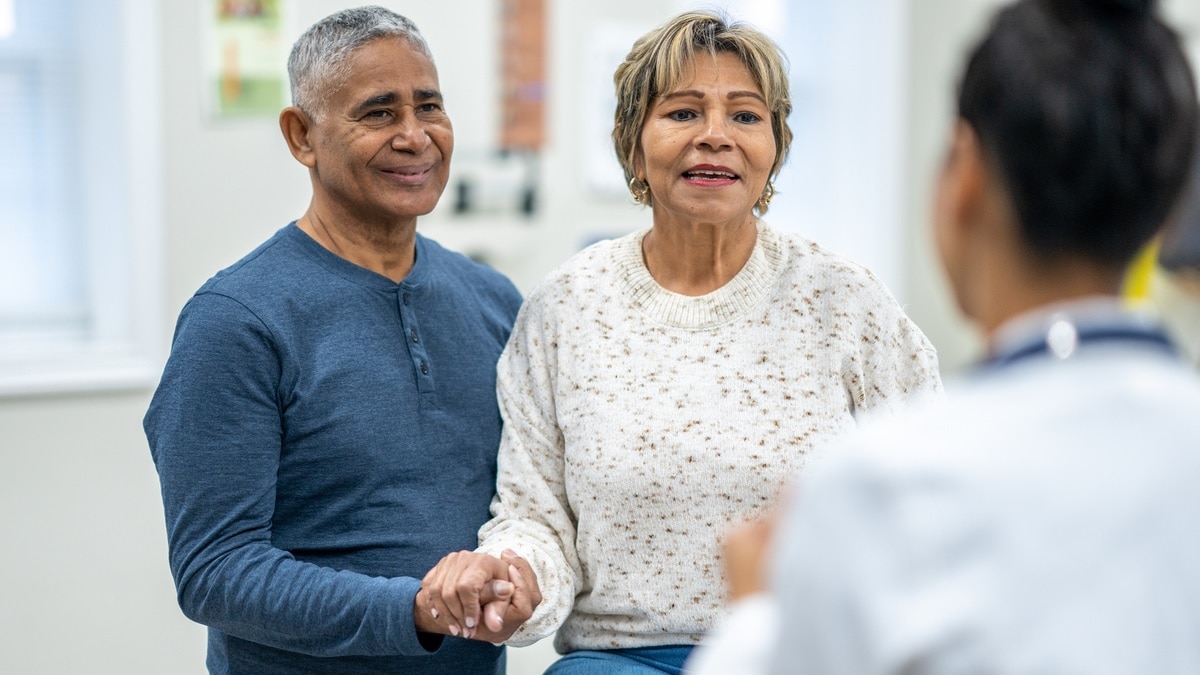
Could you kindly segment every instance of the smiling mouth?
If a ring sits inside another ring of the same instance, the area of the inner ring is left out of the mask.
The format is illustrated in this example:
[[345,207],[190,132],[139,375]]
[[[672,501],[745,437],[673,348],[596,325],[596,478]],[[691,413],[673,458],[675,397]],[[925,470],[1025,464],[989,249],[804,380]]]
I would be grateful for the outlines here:
[[684,179],[690,182],[699,183],[726,184],[737,180],[739,176],[732,172],[722,170],[704,169],[694,169],[684,172],[682,175]]
[[382,169],[383,173],[402,183],[409,184],[417,184],[423,182],[427,176],[431,174],[433,170],[433,166],[425,166],[421,167],[388,169]]

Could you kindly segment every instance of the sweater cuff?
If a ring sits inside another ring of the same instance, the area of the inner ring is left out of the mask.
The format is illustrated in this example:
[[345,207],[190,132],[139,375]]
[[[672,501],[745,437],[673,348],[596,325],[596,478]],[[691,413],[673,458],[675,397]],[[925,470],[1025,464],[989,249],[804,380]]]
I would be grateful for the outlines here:
[[398,632],[398,648],[400,653],[405,656],[422,656],[436,653],[443,643],[444,635],[417,631],[415,624],[414,607],[416,596],[421,586],[421,581],[414,578],[404,577],[390,580],[399,586],[398,591],[401,607],[401,623]]
[[528,561],[534,572],[538,586],[543,598],[541,603],[534,610],[529,620],[522,624],[504,644],[514,647],[526,647],[554,634],[566,615],[559,617],[556,611],[562,603],[558,598],[562,586],[553,575],[553,571],[545,561],[540,550],[535,547],[523,546],[519,543],[488,540],[475,551],[499,558],[505,549],[511,550]]

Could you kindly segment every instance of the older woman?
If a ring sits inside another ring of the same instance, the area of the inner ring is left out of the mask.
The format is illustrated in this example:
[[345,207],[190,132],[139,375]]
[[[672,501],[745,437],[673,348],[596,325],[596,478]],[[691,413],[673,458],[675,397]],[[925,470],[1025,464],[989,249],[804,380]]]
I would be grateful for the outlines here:
[[934,349],[870,272],[803,239],[778,233],[761,220],[792,136],[785,120],[791,108],[782,54],[767,36],[709,13],[686,13],[639,39],[614,76],[618,98],[613,141],[636,200],[653,208],[653,227],[591,247],[569,260],[528,296],[498,369],[498,394],[504,419],[493,519],[481,529],[479,553],[452,553],[424,579],[433,605],[474,627],[481,618],[473,594],[503,551],[515,551],[531,563],[544,600],[509,642],[525,645],[557,632],[555,647],[568,655],[551,667],[551,673],[678,672],[683,660],[723,611],[723,582],[717,542],[726,529],[762,513],[819,440],[854,424],[855,416],[940,388]]

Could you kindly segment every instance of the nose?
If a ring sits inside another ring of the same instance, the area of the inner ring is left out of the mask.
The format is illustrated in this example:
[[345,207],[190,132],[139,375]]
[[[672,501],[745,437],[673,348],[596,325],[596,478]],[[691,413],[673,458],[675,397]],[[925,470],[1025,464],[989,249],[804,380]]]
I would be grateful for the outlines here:
[[696,146],[713,150],[728,149],[733,144],[729,134],[728,121],[722,115],[709,116],[695,141]]
[[392,137],[391,146],[394,150],[416,154],[422,152],[430,143],[431,139],[411,108],[404,107],[396,121],[394,133]]

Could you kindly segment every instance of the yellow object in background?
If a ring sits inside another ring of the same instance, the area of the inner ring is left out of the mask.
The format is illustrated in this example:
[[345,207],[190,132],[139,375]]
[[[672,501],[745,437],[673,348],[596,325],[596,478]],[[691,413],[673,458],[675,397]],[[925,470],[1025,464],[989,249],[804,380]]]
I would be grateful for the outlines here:
[[1143,306],[1152,300],[1152,283],[1157,265],[1159,243],[1157,238],[1146,245],[1133,261],[1127,270],[1122,286],[1122,298],[1127,305],[1134,306]]
[[1148,311],[1161,323],[1187,361],[1200,368],[1200,275],[1188,268],[1172,272],[1159,264],[1161,239],[1157,238],[1145,246],[1128,268],[1122,286],[1122,302],[1131,309]]

